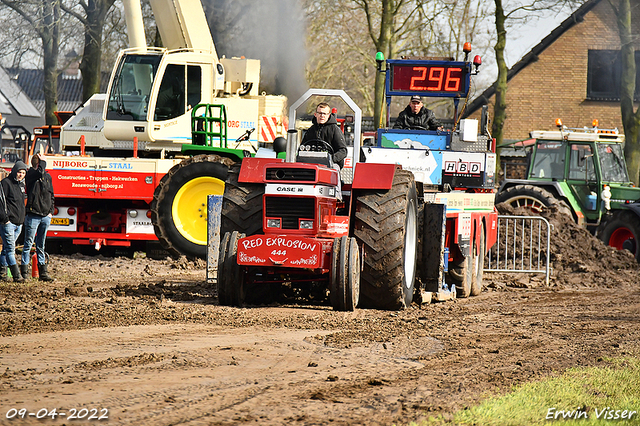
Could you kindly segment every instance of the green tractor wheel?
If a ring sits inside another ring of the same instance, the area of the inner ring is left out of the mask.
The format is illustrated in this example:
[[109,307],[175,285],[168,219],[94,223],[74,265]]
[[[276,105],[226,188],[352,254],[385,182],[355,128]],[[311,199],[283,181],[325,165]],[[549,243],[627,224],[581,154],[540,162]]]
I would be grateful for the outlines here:
[[522,207],[528,209],[537,214],[548,208],[553,207],[557,208],[560,213],[573,217],[570,207],[563,201],[558,199],[550,192],[543,188],[532,185],[515,185],[497,194],[495,200],[496,204],[504,202],[514,208]]
[[602,229],[598,232],[599,238],[606,244],[620,250],[626,249],[633,254],[638,262],[640,262],[640,251],[639,247],[640,241],[640,220],[637,215],[630,211],[621,211],[619,210],[613,213],[613,217],[600,226]]

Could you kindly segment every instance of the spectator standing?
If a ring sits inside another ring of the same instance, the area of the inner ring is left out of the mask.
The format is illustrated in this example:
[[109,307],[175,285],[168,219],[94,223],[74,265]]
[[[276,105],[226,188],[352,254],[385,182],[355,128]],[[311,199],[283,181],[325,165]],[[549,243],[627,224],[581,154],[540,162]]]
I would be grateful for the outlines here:
[[25,181],[27,197],[24,242],[20,270],[23,278],[27,279],[29,274],[30,252],[35,239],[36,254],[40,281],[54,281],[48,274],[45,251],[45,240],[54,210],[54,193],[51,175],[46,170],[46,162],[39,153],[31,157],[31,167],[26,174]]
[[20,234],[25,217],[25,204],[26,192],[24,183],[27,167],[25,163],[21,161],[17,161],[8,176],[0,182],[1,189],[0,194],[0,235],[2,239],[3,246],[0,255],[0,280],[7,280],[7,266],[8,266],[15,282],[23,282],[24,278],[21,275],[19,266],[17,264],[15,253],[15,244],[16,240]]

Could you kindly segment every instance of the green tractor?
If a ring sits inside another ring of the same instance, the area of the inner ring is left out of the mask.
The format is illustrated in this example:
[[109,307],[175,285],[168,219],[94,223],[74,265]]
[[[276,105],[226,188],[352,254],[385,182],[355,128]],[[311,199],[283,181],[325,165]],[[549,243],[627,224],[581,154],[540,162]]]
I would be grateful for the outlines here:
[[618,249],[628,249],[640,263],[640,188],[634,187],[629,178],[623,152],[624,135],[619,134],[617,130],[605,130],[596,128],[571,129],[559,125],[559,131],[532,131],[530,140],[508,144],[516,148],[526,149],[527,161],[526,179],[504,179],[496,196],[496,203],[504,202],[514,207],[524,207],[538,213],[552,206],[572,216],[578,224],[584,226],[605,243]]

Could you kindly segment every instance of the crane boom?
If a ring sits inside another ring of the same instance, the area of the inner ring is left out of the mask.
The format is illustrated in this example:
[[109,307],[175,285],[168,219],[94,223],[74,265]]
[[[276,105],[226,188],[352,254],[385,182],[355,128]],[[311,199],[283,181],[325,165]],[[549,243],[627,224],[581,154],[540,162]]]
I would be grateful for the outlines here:
[[130,48],[146,48],[146,41],[144,29],[144,25],[142,15],[141,4],[139,0],[123,0],[128,38]]
[[200,0],[151,0],[150,2],[163,43],[166,48],[170,50],[177,49],[192,49],[216,55],[217,56],[213,40],[210,34],[210,30]]

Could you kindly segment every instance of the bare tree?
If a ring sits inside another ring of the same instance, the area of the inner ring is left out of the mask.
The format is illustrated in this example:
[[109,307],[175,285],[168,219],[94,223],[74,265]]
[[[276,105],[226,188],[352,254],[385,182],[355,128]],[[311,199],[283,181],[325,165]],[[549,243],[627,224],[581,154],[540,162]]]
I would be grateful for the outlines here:
[[9,68],[19,67],[22,64],[28,64],[32,67],[40,66],[40,50],[38,46],[33,46],[34,33],[29,25],[25,25],[21,16],[16,12],[0,3],[0,28],[4,28],[0,35],[0,44],[2,47],[2,66]]
[[[632,10],[630,0],[619,0],[617,6],[613,1],[608,0],[616,16],[621,46],[621,85],[620,89],[621,103],[621,112],[626,140],[625,147],[625,154],[632,182],[640,184],[640,111],[640,107],[634,111],[634,97],[636,89],[636,81],[637,75],[634,46],[637,44],[638,34],[632,34]],[[634,1],[634,7],[638,7],[638,3]]]
[[497,38],[494,50],[498,71],[498,76],[495,85],[495,96],[494,113],[492,125],[492,135],[496,140],[498,145],[502,143],[503,137],[503,127],[506,116],[507,103],[506,102],[508,68],[505,61],[504,52],[506,46],[507,36],[505,25],[506,18],[502,2],[502,0],[495,0],[495,21]]
[[507,80],[508,68],[505,59],[505,52],[507,41],[507,31],[508,21],[516,21],[520,23],[525,23],[537,17],[543,12],[560,9],[569,5],[574,5],[581,2],[581,0],[513,0],[507,5],[512,7],[506,10],[504,0],[494,0],[495,9],[496,43],[494,48],[496,61],[498,70],[498,76],[494,86],[496,90],[493,121],[492,126],[492,134],[499,146],[503,140],[503,128],[504,122],[507,116]]
[[101,78],[102,46],[103,38],[103,31],[105,18],[109,10],[114,4],[115,0],[80,0],[78,4],[83,10],[85,14],[80,14],[73,8],[62,5],[63,10],[73,16],[84,25],[84,48],[80,68],[83,79],[83,87],[82,102],[86,101],[95,93],[99,93]]
[[[383,52],[386,59],[396,59],[403,56],[412,57],[444,57],[462,60],[462,44],[482,39],[483,48],[489,45],[489,38],[484,36],[490,27],[486,23],[487,3],[481,0],[446,1],[400,0],[350,0],[337,9],[327,0],[307,0],[305,9],[308,23],[307,29],[308,33],[307,44],[310,59],[307,65],[307,79],[313,87],[343,88],[362,107],[364,115],[374,115],[378,126],[386,112],[384,100],[384,74],[376,71],[375,55],[377,51]],[[392,109],[404,102],[393,99]],[[437,104],[443,103],[449,106],[452,102],[438,99]]]
[[337,9],[329,1],[308,1],[306,7],[308,26],[308,39],[307,43],[311,58],[307,68],[307,78],[312,85],[321,87],[344,88],[361,103],[365,114],[373,114],[377,124],[384,115],[384,74],[376,71],[375,53],[379,51],[387,58],[394,58],[403,53],[414,55],[426,47],[420,45],[424,40],[419,37],[419,29],[428,22],[422,1],[418,0],[350,0]]
[[[421,0],[352,0],[356,7],[361,9],[366,18],[367,32],[377,52],[382,52],[385,58],[395,58],[401,46],[419,26],[424,25],[424,20],[432,19],[422,12],[424,4]],[[374,122],[378,126],[382,125],[382,120],[384,116],[384,92],[385,76],[381,73],[376,73],[374,87]]]
[[43,83],[43,88],[45,103],[45,120],[47,124],[58,124],[54,113],[57,101],[57,62],[59,51],[59,45],[61,10],[61,0],[0,0],[1,3],[17,12],[36,32],[42,43],[43,65],[44,78]]

